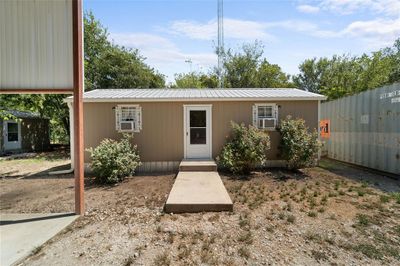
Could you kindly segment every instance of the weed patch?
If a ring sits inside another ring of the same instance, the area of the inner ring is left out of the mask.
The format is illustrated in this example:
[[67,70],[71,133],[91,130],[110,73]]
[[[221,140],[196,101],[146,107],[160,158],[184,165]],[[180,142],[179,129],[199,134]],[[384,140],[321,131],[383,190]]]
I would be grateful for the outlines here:
[[36,247],[32,250],[31,254],[34,255],[38,254],[42,249],[42,246],[38,246]]
[[167,252],[163,252],[165,253],[158,254],[155,258],[153,262],[155,266],[167,266],[171,264],[171,262]]
[[360,252],[369,258],[376,259],[382,259],[383,255],[381,251],[379,250],[374,246],[370,244],[369,244],[364,243],[360,244],[353,246],[353,249],[358,252]]
[[246,244],[251,244],[253,243],[253,239],[252,234],[249,230],[248,232],[245,232],[240,235],[239,236],[238,241],[242,242]]
[[328,259],[328,257],[325,252],[322,251],[312,250],[311,253],[314,259],[318,261],[318,262],[323,261],[327,261]]
[[316,233],[317,232],[311,231],[306,231],[305,235],[304,233],[304,238],[307,240],[312,241],[317,243],[321,243],[322,241],[321,235]]
[[129,256],[124,262],[123,265],[125,266],[129,266],[134,264],[134,258],[133,256]]
[[308,211],[308,216],[313,218],[317,217],[317,213],[314,211],[310,211],[309,213]]
[[291,214],[292,215],[288,215],[286,219],[287,221],[288,222],[293,224],[293,222],[294,224],[296,219],[295,216]]
[[362,227],[366,227],[366,226],[370,225],[370,217],[364,214],[357,214],[356,219],[357,217],[357,225],[358,225]]
[[246,259],[250,258],[250,252],[248,248],[246,247],[240,247],[238,251],[239,255],[244,258]]
[[380,196],[380,202],[383,203],[388,203],[390,200],[390,196],[385,194],[381,195]]
[[400,192],[394,192],[396,193],[391,193],[391,197],[394,199],[397,204],[400,204]]

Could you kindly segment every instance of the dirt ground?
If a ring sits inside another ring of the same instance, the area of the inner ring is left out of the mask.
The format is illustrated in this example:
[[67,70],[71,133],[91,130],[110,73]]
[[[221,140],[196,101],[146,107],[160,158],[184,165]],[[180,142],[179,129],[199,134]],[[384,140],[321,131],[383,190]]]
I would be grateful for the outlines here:
[[[234,211],[229,213],[165,214],[162,209],[174,181],[175,174],[143,176],[134,176],[115,186],[96,186],[88,179],[85,190],[87,214],[33,253],[22,265],[317,265],[400,265],[400,182],[392,179],[328,160],[322,160],[319,167],[306,169],[297,174],[282,170],[255,172],[249,176],[241,177],[221,173],[225,185],[234,203]],[[63,157],[51,160],[46,156],[35,158],[6,161],[0,161],[0,212],[64,212],[73,210],[73,175],[51,176],[46,175],[46,168],[64,167],[69,162]]]

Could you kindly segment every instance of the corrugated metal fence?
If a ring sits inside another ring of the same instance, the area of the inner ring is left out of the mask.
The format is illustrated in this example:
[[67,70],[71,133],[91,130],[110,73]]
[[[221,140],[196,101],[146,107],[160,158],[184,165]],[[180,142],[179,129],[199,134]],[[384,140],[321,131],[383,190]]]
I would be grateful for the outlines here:
[[351,96],[328,102],[321,104],[321,119],[326,119],[330,120],[330,135],[329,139],[323,139],[324,143],[323,153],[331,158],[367,167],[396,174],[400,174],[400,82],[392,85],[370,90]]

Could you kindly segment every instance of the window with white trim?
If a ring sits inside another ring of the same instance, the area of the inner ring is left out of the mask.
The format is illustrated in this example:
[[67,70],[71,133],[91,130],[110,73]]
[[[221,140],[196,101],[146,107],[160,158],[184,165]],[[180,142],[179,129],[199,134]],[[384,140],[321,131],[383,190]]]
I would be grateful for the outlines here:
[[260,129],[275,130],[277,125],[278,119],[278,109],[276,104],[264,103],[266,104],[255,104],[253,107],[253,126],[254,126]]
[[138,132],[142,129],[141,108],[139,105],[119,105],[115,108],[116,120],[116,130],[120,132]]

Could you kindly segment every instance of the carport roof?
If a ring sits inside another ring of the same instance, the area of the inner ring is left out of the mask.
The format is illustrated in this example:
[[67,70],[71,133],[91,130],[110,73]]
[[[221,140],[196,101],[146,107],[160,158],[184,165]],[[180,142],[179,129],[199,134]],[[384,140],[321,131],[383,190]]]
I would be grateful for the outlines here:
[[[84,102],[130,102],[134,101],[138,102],[149,101],[147,102],[161,101],[165,102],[182,101],[238,101],[271,100],[326,100],[325,96],[319,94],[313,93],[298,89],[292,88],[247,88],[245,89],[98,89],[84,93],[83,98]],[[67,103],[72,101],[72,97],[66,99]]]

